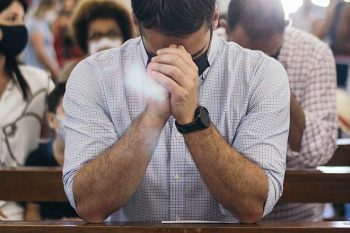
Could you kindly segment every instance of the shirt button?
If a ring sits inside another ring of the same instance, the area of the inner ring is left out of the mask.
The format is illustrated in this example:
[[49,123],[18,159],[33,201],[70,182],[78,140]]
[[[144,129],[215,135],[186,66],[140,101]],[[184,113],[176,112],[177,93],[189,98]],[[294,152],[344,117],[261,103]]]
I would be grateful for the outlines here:
[[181,138],[181,135],[178,131],[175,136],[177,139]]
[[180,180],[180,176],[178,175],[176,175],[175,178],[176,181],[179,181]]
[[181,221],[181,218],[178,216],[176,216],[176,221]]

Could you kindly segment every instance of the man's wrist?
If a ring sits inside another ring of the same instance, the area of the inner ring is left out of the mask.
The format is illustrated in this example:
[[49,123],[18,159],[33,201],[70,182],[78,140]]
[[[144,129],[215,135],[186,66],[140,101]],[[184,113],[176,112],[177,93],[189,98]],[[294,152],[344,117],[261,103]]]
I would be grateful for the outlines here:
[[176,122],[176,127],[178,131],[182,134],[187,134],[192,133],[197,131],[201,131],[206,129],[210,127],[210,124],[211,122],[208,110],[204,107],[203,106],[199,106],[196,110],[194,116],[194,120],[190,123],[186,124],[182,124],[177,121]]
[[155,116],[155,115],[150,113],[146,111],[142,113],[141,118],[141,122],[144,127],[149,128],[163,129],[168,119],[163,118]]
[[195,108],[190,111],[188,111],[188,116],[184,116],[186,117],[176,119],[176,122],[181,125],[187,125],[193,123],[195,120],[195,114],[196,110],[199,106],[198,104]]

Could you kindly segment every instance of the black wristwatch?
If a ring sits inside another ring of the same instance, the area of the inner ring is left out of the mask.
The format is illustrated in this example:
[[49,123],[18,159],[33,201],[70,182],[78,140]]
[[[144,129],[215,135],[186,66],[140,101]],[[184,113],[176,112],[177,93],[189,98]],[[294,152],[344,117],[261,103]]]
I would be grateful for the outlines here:
[[200,106],[196,109],[195,114],[195,118],[194,122],[185,125],[181,125],[176,122],[175,122],[177,130],[182,134],[187,134],[198,131],[204,130],[210,127],[211,120],[210,119],[208,110],[205,107],[201,106]]

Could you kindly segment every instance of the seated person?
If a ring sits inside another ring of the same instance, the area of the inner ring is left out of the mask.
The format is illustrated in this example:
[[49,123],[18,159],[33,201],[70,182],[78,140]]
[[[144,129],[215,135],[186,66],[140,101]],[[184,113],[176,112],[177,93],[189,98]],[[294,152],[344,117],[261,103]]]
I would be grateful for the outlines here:
[[66,194],[82,218],[88,222],[121,221],[204,220],[254,223],[270,212],[281,196],[285,170],[290,111],[290,92],[287,74],[281,64],[261,52],[251,51],[232,43],[227,43],[212,32],[218,27],[219,15],[216,0],[132,0],[133,11],[142,36],[127,42],[119,49],[112,49],[90,56],[76,67],[69,79],[64,100],[65,118],[65,158],[63,177]]
[[[65,83],[59,83],[51,93],[48,98],[48,110],[47,117],[49,125],[52,129],[56,131],[55,138],[50,139],[48,142],[40,144],[38,149],[30,154],[26,162],[26,166],[43,166],[48,167],[63,166],[64,158],[64,140],[63,127],[61,127],[61,121],[64,115],[63,104],[63,98],[65,91]],[[25,215],[25,221],[39,221],[47,219],[77,218],[77,215],[74,209],[67,203],[42,203],[38,204],[32,203],[27,203],[27,207]]]
[[[54,86],[47,72],[30,66],[19,64],[16,58],[22,53],[28,41],[28,31],[24,24],[24,20],[28,5],[26,0],[1,0],[0,3],[0,167],[12,167],[23,166],[29,153],[35,150],[38,146],[40,137],[41,125],[45,113],[47,95]],[[24,209],[17,203],[4,201],[0,200],[0,220],[15,221],[23,220]]]
[[[280,0],[231,0],[228,13],[228,25],[227,29],[230,40],[235,42],[246,48],[262,51],[266,54],[278,60],[285,68],[288,74],[291,91],[291,118],[288,145],[287,168],[292,169],[314,168],[327,163],[333,155],[336,147],[337,133],[336,90],[336,75],[334,58],[330,49],[327,45],[315,37],[300,30],[286,26],[283,8]],[[297,221],[311,221],[322,220],[323,205],[298,203],[277,205],[272,214],[268,215],[264,220]]]
[[339,126],[343,133],[347,135],[348,136],[350,136],[350,95],[347,94],[344,90],[340,89],[338,89],[337,94],[337,104],[338,120]]

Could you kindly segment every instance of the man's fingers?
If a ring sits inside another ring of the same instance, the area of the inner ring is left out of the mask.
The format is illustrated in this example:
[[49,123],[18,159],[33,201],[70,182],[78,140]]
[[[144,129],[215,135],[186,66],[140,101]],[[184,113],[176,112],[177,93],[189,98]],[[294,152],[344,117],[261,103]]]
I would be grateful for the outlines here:
[[187,64],[191,64],[192,60],[192,58],[191,54],[186,51],[186,50],[178,48],[168,47],[170,48],[165,48],[157,51],[157,55],[170,54],[175,54],[177,55],[184,60]]
[[183,73],[181,69],[180,69],[176,66],[166,64],[152,63],[150,68],[154,71],[156,71],[172,79],[179,85],[182,87],[186,87],[187,81],[188,83],[188,77],[186,80],[186,75]]
[[163,54],[152,58],[152,63],[164,64],[171,65],[178,67],[180,69],[186,69],[186,68],[188,65],[188,63],[181,58],[181,57],[176,54]]
[[0,209],[0,220],[6,220],[7,218],[7,216],[3,214],[3,213]]
[[159,72],[155,71],[152,71],[151,74],[151,78],[166,89],[169,93],[174,94],[180,93],[182,92],[182,88],[172,79]]

